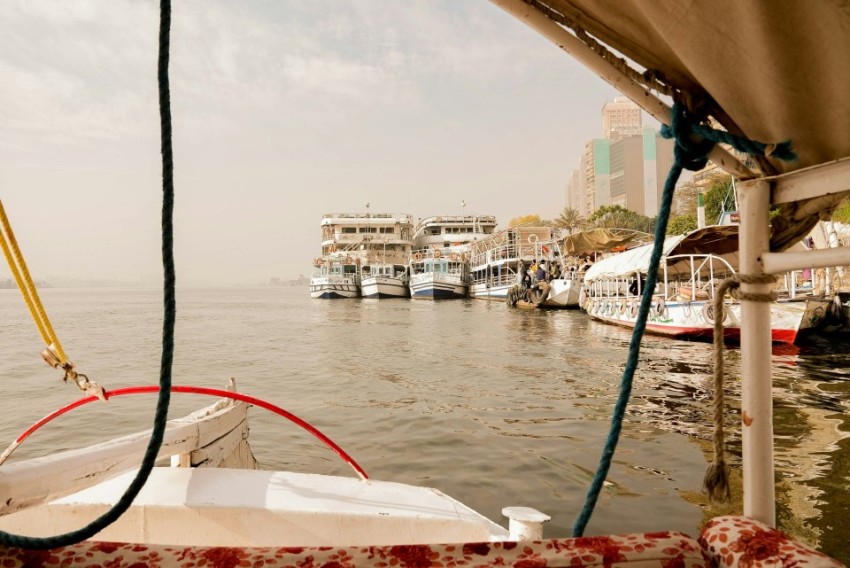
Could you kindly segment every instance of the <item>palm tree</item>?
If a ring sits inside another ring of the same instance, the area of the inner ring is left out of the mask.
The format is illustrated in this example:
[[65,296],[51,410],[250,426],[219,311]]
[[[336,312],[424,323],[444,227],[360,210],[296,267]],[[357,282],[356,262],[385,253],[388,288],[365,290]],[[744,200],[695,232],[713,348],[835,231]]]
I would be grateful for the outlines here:
[[586,221],[577,210],[566,206],[557,219],[554,220],[554,225],[555,227],[567,230],[569,234],[573,233],[574,229],[578,229],[583,228],[586,223]]

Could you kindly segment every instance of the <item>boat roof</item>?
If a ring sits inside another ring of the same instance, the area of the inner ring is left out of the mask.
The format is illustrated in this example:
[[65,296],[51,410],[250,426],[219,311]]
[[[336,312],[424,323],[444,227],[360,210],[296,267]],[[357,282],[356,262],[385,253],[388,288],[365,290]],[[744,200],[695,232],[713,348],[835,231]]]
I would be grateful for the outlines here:
[[[598,54],[606,52],[604,59],[618,69],[628,66],[632,78],[646,87],[644,93],[629,89],[625,75],[609,82],[663,122],[669,123],[669,117],[658,116],[660,107],[652,102],[659,99],[669,104],[671,97],[687,106],[693,113],[713,120],[730,133],[766,143],[791,142],[798,159],[789,163],[771,158],[759,158],[751,165],[752,177],[770,176],[818,165],[850,156],[850,96],[850,10],[844,2],[776,2],[772,0],[716,0],[708,2],[621,0],[491,0],[540,30],[535,18],[566,29],[580,41],[571,43],[550,38],[590,68]],[[801,239],[821,217],[826,217],[848,192],[843,192],[781,205],[782,213],[773,223],[772,250],[782,250]],[[597,55],[589,56],[582,43]]]
[[375,213],[327,213],[322,216],[321,225],[356,224],[391,225],[397,223],[412,225],[413,219],[411,215],[407,214]]
[[458,215],[450,216],[432,216],[420,219],[416,227],[430,225],[473,225],[477,226],[484,225],[491,225],[495,226],[497,223],[495,216],[483,215]]
[[654,239],[650,234],[628,229],[606,228],[600,227],[571,234],[564,237],[560,243],[562,253],[570,255],[582,255],[594,252],[613,250],[639,241],[650,242]]
[[[738,267],[738,225],[717,225],[698,229],[686,235],[669,236],[665,239],[663,252],[664,258],[692,255],[713,255],[722,258],[734,268]],[[585,275],[586,281],[608,278],[627,277],[637,273],[647,274],[653,245],[649,244],[622,252],[598,261],[588,269]],[[690,273],[690,261],[684,258],[681,262],[667,261],[667,274]]]

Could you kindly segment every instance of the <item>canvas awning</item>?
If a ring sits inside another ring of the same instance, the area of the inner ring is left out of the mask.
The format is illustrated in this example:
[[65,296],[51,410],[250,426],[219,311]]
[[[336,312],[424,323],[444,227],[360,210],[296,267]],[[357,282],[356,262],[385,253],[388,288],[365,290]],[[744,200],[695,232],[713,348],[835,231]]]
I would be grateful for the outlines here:
[[[648,244],[616,254],[599,260],[586,271],[584,281],[588,282],[601,279],[628,278],[637,273],[645,274],[648,270],[653,244]],[[665,238],[663,253],[665,255],[683,240],[685,236],[677,235]]]
[[636,231],[619,229],[596,228],[565,236],[560,244],[562,254],[575,256],[616,249],[641,240],[652,241],[652,235]]
[[[609,81],[647,110],[654,95],[662,92],[660,99],[670,105],[670,93],[697,113],[712,117],[727,131],[766,143],[791,141],[799,160],[790,163],[763,158],[752,168],[757,175],[771,175],[826,163],[850,156],[850,8],[847,3],[834,1],[804,2],[793,0],[653,0],[492,0],[581,59],[579,49],[589,45],[592,57],[607,51],[606,59],[618,68],[630,66],[640,82],[649,85],[642,97],[624,87],[630,80]],[[782,214],[774,219],[771,249],[782,250],[804,237],[820,217],[826,217],[847,192],[782,205]],[[553,23],[580,40],[571,46],[544,30]]]

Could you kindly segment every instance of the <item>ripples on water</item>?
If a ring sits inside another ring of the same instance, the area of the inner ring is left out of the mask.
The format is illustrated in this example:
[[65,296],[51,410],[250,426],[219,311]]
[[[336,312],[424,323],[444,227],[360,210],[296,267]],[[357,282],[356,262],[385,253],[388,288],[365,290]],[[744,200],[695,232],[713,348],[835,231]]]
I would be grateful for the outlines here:
[[[580,312],[508,310],[500,301],[310,300],[305,290],[290,287],[246,290],[179,290],[174,383],[224,388],[227,377],[236,376],[239,390],[272,401],[311,422],[349,452],[375,478],[435,486],[501,523],[501,507],[528,504],[553,516],[546,536],[567,536],[595,472],[625,363],[630,331],[592,321]],[[626,423],[609,478],[587,534],[659,530],[697,532],[702,512],[681,498],[681,491],[698,491],[707,462],[697,441],[711,439],[711,345],[646,337]],[[850,557],[842,528],[848,509],[850,370],[846,339],[812,337],[799,346],[777,346],[773,358],[780,521],[842,560]],[[151,290],[46,290],[42,298],[64,347],[80,369],[110,388],[158,382],[161,317],[160,292]],[[40,360],[41,342],[16,290],[0,290],[0,377],[4,382],[2,439],[10,441],[35,419],[76,398],[78,393]],[[74,412],[43,429],[19,449],[13,459],[42,455],[150,427],[155,396],[119,398]],[[263,467],[348,475],[351,471],[319,442],[256,408],[251,413],[252,444]],[[739,467],[740,352],[727,350],[727,431],[732,462]],[[211,401],[192,395],[174,395],[171,416],[183,415]]]

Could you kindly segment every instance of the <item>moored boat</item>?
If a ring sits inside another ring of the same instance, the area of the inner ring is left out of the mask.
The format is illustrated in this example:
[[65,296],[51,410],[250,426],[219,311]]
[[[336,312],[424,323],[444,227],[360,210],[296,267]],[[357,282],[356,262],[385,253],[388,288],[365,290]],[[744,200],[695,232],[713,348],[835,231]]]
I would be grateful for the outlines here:
[[361,269],[361,290],[363,298],[403,298],[409,296],[409,285],[408,266],[404,264],[397,264],[378,263],[363,265]]
[[313,270],[310,280],[309,288],[311,298],[318,299],[332,299],[355,298],[360,296],[360,281],[359,268],[354,258],[341,254],[332,254],[314,259]]
[[[724,339],[740,341],[742,316],[740,303],[730,298],[724,301],[723,314],[715,315],[713,302],[716,289],[721,280],[736,276],[738,268],[738,225],[725,225],[699,229],[685,236],[668,237],[665,241],[660,274],[646,327],[649,333],[678,338],[712,340],[715,318],[722,317]],[[598,261],[586,271],[582,308],[593,318],[608,323],[631,327],[636,323],[652,245],[645,245]],[[771,337],[774,342],[794,343],[802,332],[816,328],[823,321],[821,316],[830,302],[822,298],[800,298],[771,302]]]
[[423,299],[454,299],[465,298],[468,292],[469,278],[467,258],[466,253],[457,250],[436,248],[432,249],[417,250],[412,254],[409,266],[410,273],[409,278],[410,294],[412,298]]
[[468,294],[469,280],[469,249],[470,245],[493,234],[497,223],[495,217],[491,216],[461,215],[462,216],[432,216],[421,220],[417,223],[413,236],[413,252],[410,257],[409,266],[409,279],[410,294],[412,298],[448,299],[465,298]]
[[504,301],[507,297],[509,289],[522,281],[523,273],[538,259],[550,255],[550,248],[543,249],[547,241],[552,247],[553,232],[551,227],[514,227],[499,232],[470,244],[470,297],[480,299],[493,299]]
[[497,225],[495,216],[479,215],[447,215],[445,216],[429,216],[418,221],[413,232],[413,248],[417,250],[430,249],[453,249],[462,252],[469,244],[493,234]]
[[324,215],[321,222],[322,236],[322,255],[314,260],[310,288],[311,298],[385,297],[406,295],[406,270],[398,271],[396,266],[405,265],[410,252],[412,241],[412,222],[410,216],[381,213],[373,214],[331,213]]

